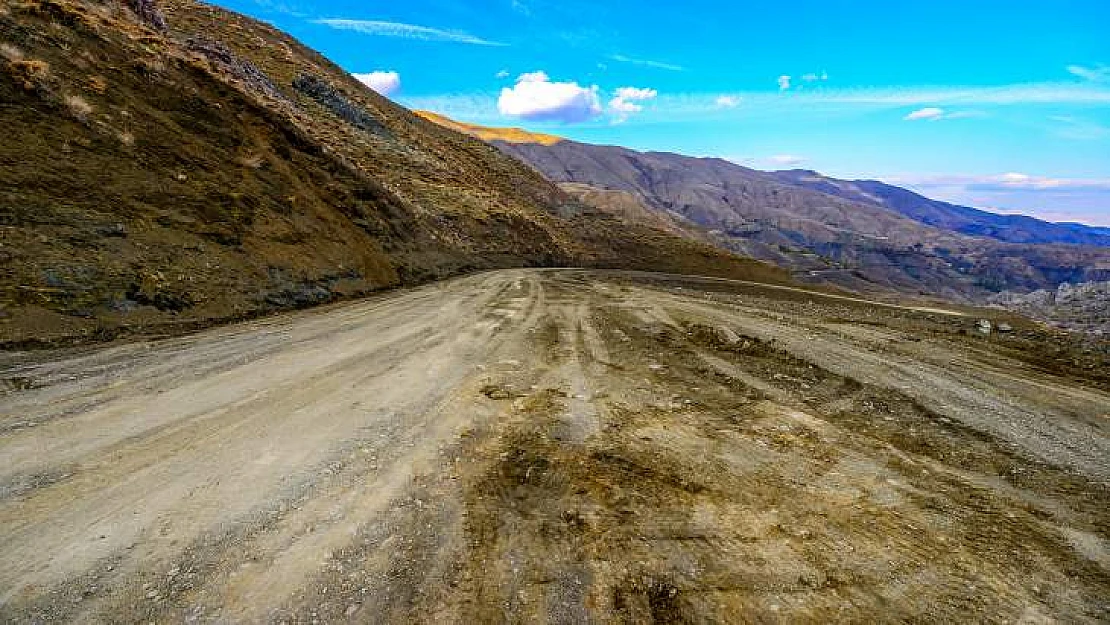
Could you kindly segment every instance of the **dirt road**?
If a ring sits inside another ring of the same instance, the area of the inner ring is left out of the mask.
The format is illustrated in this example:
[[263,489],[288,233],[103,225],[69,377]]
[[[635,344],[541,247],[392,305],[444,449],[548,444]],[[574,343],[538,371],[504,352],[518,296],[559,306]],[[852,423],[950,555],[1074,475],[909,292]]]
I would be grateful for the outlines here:
[[705,280],[576,271],[519,271],[477,275],[343,305],[167,339],[80,352],[0,355],[0,553],[0,622],[158,622],[800,622],[863,621],[1106,622],[1110,616],[1110,394],[1076,378],[1051,374],[1006,345],[1006,339],[965,336],[973,319]]

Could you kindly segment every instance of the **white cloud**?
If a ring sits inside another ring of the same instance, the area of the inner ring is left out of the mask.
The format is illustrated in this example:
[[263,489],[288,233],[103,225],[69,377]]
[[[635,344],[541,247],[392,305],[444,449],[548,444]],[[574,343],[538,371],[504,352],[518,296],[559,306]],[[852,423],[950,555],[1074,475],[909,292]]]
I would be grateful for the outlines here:
[[1110,66],[1099,64],[1094,67],[1089,67],[1077,65],[1071,65],[1066,68],[1068,72],[1078,77],[1088,81],[1097,82],[1110,82]]
[[510,76],[510,72],[507,70],[501,70],[496,73],[496,78],[500,79],[504,79]]
[[615,97],[610,100],[609,105],[610,110],[616,114],[616,120],[618,123],[626,120],[629,115],[643,111],[643,105],[636,103],[656,98],[658,93],[655,89],[630,87],[620,87],[615,92]]
[[740,97],[728,95],[721,95],[716,98],[715,103],[717,108],[734,108],[740,105],[741,99]]
[[966,119],[984,117],[985,113],[978,111],[959,111],[951,112],[939,107],[927,107],[912,111],[902,119],[909,121],[924,120],[934,121],[943,120]]
[[[803,74],[796,79],[790,75],[782,75],[778,77],[777,82],[780,91],[787,91],[793,88],[796,92],[804,90],[806,84],[820,82],[828,81],[828,73],[823,71],[822,73],[811,72]],[[804,84],[798,84],[797,81],[799,81]]]
[[804,157],[787,154],[780,155],[774,155],[767,160],[776,165],[795,167],[803,164],[806,160]]
[[921,120],[937,120],[942,118],[945,114],[944,109],[937,107],[928,107],[916,110],[906,115],[903,119],[908,121]]
[[985,113],[978,111],[956,111],[944,115],[944,119],[965,119],[987,117]]
[[365,34],[426,41],[448,42],[489,46],[505,46],[509,44],[486,40],[462,31],[452,30],[445,30],[422,26],[397,22],[333,18],[313,20],[313,23],[324,25],[338,30],[348,30]]
[[583,122],[598,116],[602,113],[597,86],[584,87],[575,82],[551,82],[547,74],[541,71],[521,74],[514,87],[502,89],[497,105],[498,111],[503,115],[535,121],[559,121],[565,123],[576,123]]
[[655,98],[659,93],[654,89],[648,88],[624,87],[616,89],[616,97],[627,100],[646,100]]
[[1073,179],[1036,176],[1020,173],[1010,172],[982,181],[978,181],[970,185],[969,188],[978,189],[996,188],[1030,190],[1072,190],[1087,189],[1110,190],[1110,180],[1104,179]]
[[519,82],[549,82],[549,76],[543,71],[537,71],[533,72],[525,73],[519,76],[517,80]]
[[670,71],[685,71],[685,68],[679,65],[664,62],[635,58],[620,54],[609,55],[609,59],[614,61]]
[[1009,172],[1004,174],[976,176],[956,175],[932,175],[899,177],[889,179],[892,184],[904,184],[921,188],[933,188],[958,187],[970,190],[989,191],[1013,190],[1034,191],[1110,191],[1110,179],[1101,178],[1064,178],[1033,175],[1017,172]]
[[399,73],[395,71],[374,71],[369,73],[355,73],[353,76],[368,87],[380,94],[387,97],[397,92],[401,86],[401,79]]
[[625,115],[642,111],[643,109],[642,105],[637,104],[633,102],[624,100],[618,97],[615,97],[608,103],[611,110],[619,114]]

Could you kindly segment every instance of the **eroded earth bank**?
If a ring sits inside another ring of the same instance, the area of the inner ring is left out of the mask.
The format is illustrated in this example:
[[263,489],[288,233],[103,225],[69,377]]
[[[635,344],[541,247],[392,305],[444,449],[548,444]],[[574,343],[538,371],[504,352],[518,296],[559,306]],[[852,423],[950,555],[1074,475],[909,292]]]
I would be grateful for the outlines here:
[[1099,363],[1041,361],[1051,336],[1017,328],[1009,336],[974,336],[974,318],[727,282],[615,273],[511,270],[481,274],[351,303],[174,338],[79,351],[0,355],[5,388],[0,405],[0,621],[159,622],[794,622],[865,621],[1104,622],[1110,618],[1110,391]]

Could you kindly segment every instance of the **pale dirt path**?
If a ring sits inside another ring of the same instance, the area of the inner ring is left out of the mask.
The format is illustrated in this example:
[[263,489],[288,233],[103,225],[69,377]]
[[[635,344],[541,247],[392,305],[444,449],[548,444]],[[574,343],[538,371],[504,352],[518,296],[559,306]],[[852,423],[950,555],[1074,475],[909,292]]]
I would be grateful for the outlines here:
[[[313,489],[355,450],[382,449],[381,456],[398,456],[391,467],[375,462],[363,492],[349,499],[314,503],[337,516],[350,516],[351,527],[407,487],[413,471],[451,434],[449,425],[465,424],[465,415],[448,415],[452,422],[424,423],[422,418],[497,352],[500,344],[520,342],[509,318],[528,304],[532,281],[521,276],[488,274],[336,308],[324,314],[307,314],[222,329],[160,344],[138,344],[21,370],[48,386],[2,399],[0,411],[3,498],[0,502],[0,601],[6,602],[85,574],[102,563],[117,561],[108,577],[119,578],[145,570],[172,571],[181,550],[205,536],[217,536],[275,510],[292,507],[299,493]],[[248,617],[261,616],[253,610],[292,592],[351,531],[341,526],[310,537],[296,537],[298,530],[313,523],[284,515],[281,530],[267,537],[265,548],[284,552],[256,582],[238,578],[227,592]],[[293,517],[328,516],[304,506]]]
[[[514,270],[476,275],[353,303],[211,330],[187,337],[60,354],[4,354],[0,374],[32,380],[32,388],[0,397],[0,620],[100,622],[523,621],[580,622],[588,616],[619,620],[774,620],[794,609],[792,621],[860,617],[895,602],[897,614],[939,621],[967,610],[1085,621],[1100,610],[1088,599],[1106,588],[1107,539],[1098,483],[1108,476],[1107,394],[937,341],[906,340],[906,331],[754,308],[742,297],[708,297],[694,281],[674,290],[582,271]],[[859,431],[858,415],[872,415],[875,392],[895,406],[869,434]],[[771,339],[810,369],[765,349],[746,352],[741,341]],[[1026,490],[994,472],[994,465],[1032,472],[1036,482]],[[966,447],[994,460],[947,464]],[[933,576],[934,591],[905,595],[924,576]],[[993,589],[987,597],[968,588],[977,574]],[[1005,529],[987,544],[980,533],[997,525]],[[1012,579],[1011,564],[1029,569],[1028,579]],[[1062,583],[1049,602],[1037,587]],[[1039,459],[1077,473],[1072,476],[1035,464]],[[941,498],[946,516],[919,502]],[[911,400],[933,411],[923,424]],[[694,323],[719,333],[707,344]],[[928,479],[903,467],[928,467]],[[1031,559],[1009,562],[1023,548]]]
[[737,308],[705,305],[669,296],[673,307],[766,341],[772,340],[796,356],[838,374],[910,396],[925,407],[1016,446],[1046,461],[1070,467],[1110,484],[1110,426],[1103,417],[1110,405],[1110,395],[1096,390],[1077,389],[1063,380],[1006,373],[1023,369],[1018,363],[1001,361],[981,362],[939,345],[908,348],[886,345],[881,351],[871,342],[810,320],[793,318],[785,322],[772,315],[747,313]]

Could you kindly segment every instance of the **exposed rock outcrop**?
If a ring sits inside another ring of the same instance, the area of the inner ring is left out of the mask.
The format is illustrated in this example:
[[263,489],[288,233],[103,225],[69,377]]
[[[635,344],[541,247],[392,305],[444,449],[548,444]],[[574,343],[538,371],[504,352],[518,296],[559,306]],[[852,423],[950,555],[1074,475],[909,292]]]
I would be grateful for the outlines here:
[[1101,281],[1076,284],[1065,283],[1053,290],[1044,289],[1023,293],[1009,291],[997,294],[987,301],[990,305],[1015,311],[1066,329],[1087,331],[1097,334],[1110,334],[1110,281]]
[[249,89],[275,99],[285,99],[285,96],[269,78],[253,64],[240,58],[230,51],[223,43],[201,37],[191,37],[186,42],[186,47],[191,51],[199,54],[204,57],[222,72],[244,83]]
[[321,104],[338,116],[359,129],[383,136],[389,136],[388,129],[372,115],[343,96],[327,82],[310,74],[303,74],[293,81],[293,87],[302,93]]
[[154,0],[129,0],[128,4],[133,12],[137,15],[142,22],[160,32],[166,32],[168,29],[168,24],[164,15]]

